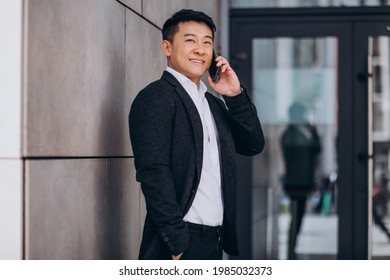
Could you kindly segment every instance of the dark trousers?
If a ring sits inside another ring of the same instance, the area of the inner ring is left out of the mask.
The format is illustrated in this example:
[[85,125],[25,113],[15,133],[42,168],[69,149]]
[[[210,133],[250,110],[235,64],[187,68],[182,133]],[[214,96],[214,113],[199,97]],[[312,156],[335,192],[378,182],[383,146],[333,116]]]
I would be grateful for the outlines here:
[[307,195],[297,195],[295,196],[290,196],[291,202],[290,206],[291,218],[289,233],[288,252],[288,259],[295,259],[296,257],[295,248],[298,234],[301,228],[303,218],[305,211],[306,205]]
[[222,260],[222,248],[223,230],[222,226],[213,227],[209,226],[200,225],[187,222],[187,225],[190,237],[190,241],[189,246],[184,252],[180,260]]

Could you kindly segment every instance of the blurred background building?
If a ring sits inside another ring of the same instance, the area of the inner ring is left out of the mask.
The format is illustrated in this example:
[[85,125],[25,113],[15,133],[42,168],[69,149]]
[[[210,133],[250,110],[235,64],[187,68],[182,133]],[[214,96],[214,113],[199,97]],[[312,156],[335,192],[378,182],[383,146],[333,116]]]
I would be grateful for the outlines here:
[[217,51],[230,59],[242,82],[252,93],[266,135],[266,147],[263,153],[253,158],[237,157],[238,164],[240,259],[286,259],[291,200],[284,192],[285,168],[281,144],[282,133],[292,122],[288,115],[289,107],[296,102],[304,106],[308,122],[317,129],[322,149],[315,163],[315,184],[306,204],[306,211],[296,245],[296,259],[390,259],[390,240],[385,228],[390,228],[389,196],[390,151],[390,1],[369,0],[87,0],[0,0],[0,259],[137,259],[145,211],[143,197],[136,179],[128,132],[127,117],[131,103],[140,89],[159,77],[167,64],[160,50],[162,23],[175,11],[184,8],[201,10],[212,16],[217,25]]

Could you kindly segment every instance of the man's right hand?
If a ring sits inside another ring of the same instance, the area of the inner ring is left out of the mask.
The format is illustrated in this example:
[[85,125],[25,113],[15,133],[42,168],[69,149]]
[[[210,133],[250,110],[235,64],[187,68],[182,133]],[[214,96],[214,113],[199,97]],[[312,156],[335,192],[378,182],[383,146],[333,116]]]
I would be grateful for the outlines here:
[[174,256],[172,254],[172,260],[179,260],[181,257],[183,253],[183,252],[179,254],[180,255]]

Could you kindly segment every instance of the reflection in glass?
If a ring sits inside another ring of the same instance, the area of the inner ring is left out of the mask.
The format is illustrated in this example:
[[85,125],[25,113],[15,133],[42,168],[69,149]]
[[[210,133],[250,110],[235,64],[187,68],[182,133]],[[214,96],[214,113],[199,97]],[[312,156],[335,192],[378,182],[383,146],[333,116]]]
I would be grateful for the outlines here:
[[290,200],[290,222],[288,240],[288,259],[296,259],[296,243],[298,235],[300,231],[306,207],[308,197],[315,189],[315,173],[317,165],[317,157],[321,150],[320,140],[315,126],[311,125],[306,118],[306,110],[304,106],[298,102],[294,102],[289,108],[289,117],[290,123],[282,134],[281,139],[282,152],[285,168],[285,172],[282,181],[282,186],[286,194]]
[[374,157],[373,158],[372,191],[372,226],[371,233],[372,238],[371,242],[372,254],[372,259],[390,259],[390,214],[389,203],[390,193],[389,187],[390,167],[389,163],[390,159],[390,68],[390,38],[384,36],[370,38],[369,43],[369,52],[371,56],[372,66],[372,83],[370,83],[372,96],[372,141]]
[[252,256],[256,259],[335,259],[337,255],[337,236],[338,220],[336,203],[337,199],[337,157],[336,150],[337,128],[337,39],[332,37],[323,37],[319,38],[284,38],[266,39],[260,38],[253,40],[252,46],[253,54],[253,86],[253,98],[258,110],[259,116],[262,121],[267,143],[266,149],[262,156],[254,158],[253,171],[254,176],[253,201],[253,241],[254,247]]

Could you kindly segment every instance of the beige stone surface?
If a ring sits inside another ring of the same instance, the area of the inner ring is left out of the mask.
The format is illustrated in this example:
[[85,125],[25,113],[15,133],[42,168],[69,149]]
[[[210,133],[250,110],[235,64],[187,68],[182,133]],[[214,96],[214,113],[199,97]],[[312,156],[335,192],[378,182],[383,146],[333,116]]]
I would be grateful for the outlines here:
[[[128,9],[126,15],[126,73],[125,82],[126,102],[123,104],[128,116],[132,102],[140,90],[155,80],[160,78],[166,66],[166,60],[161,50],[160,45],[162,40],[160,31],[152,25]],[[130,146],[128,123],[128,119],[127,117],[123,123],[122,129],[126,131],[127,135],[128,145],[125,150],[131,150],[130,154],[133,155]]]
[[80,159],[76,160],[27,160],[26,166],[26,259],[129,259],[136,258],[138,254],[140,234],[139,223],[139,188],[134,179],[133,164],[133,159]]
[[23,164],[22,160],[12,159],[0,159],[0,238],[0,260],[22,259],[23,246],[23,174]]
[[27,57],[27,96],[25,96],[25,113],[26,145],[23,154],[30,156],[109,156],[124,154],[124,142],[128,140],[127,132],[119,129],[121,121],[127,116],[123,109],[124,97],[124,49],[125,7],[116,1],[36,0],[28,2]]
[[128,7],[136,12],[140,14],[142,14],[142,0],[119,0],[117,1],[121,2]]

